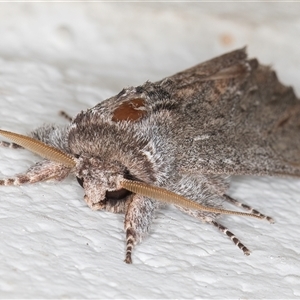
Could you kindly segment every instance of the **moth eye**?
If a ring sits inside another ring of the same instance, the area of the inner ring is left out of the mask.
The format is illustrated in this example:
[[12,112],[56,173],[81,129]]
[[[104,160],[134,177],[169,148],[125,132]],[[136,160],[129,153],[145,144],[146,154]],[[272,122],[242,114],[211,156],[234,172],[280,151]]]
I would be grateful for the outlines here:
[[117,108],[113,111],[112,121],[116,122],[121,121],[133,121],[131,122],[137,121],[143,117],[147,112],[145,108],[145,103],[144,99],[140,98],[135,98],[124,102]]
[[77,180],[80,186],[83,188],[83,184],[84,182],[83,178],[76,177]]

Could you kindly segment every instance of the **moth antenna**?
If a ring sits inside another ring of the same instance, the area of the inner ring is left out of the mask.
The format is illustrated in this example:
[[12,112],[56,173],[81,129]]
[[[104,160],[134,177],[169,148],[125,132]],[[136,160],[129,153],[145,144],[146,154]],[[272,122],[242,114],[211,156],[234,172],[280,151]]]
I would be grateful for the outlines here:
[[67,167],[74,167],[76,163],[74,159],[70,156],[62,151],[58,149],[48,145],[40,141],[27,136],[3,130],[0,129],[0,134],[7,138],[11,140],[15,143],[45,158],[62,164],[66,166]]
[[241,212],[221,209],[205,206],[184,197],[173,192],[167,190],[163,188],[152,186],[148,184],[141,182],[124,179],[120,183],[122,187],[134,193],[158,200],[166,203],[173,204],[190,209],[200,210],[205,211],[222,214],[227,214],[252,217],[260,219],[264,218],[263,216],[254,214]]

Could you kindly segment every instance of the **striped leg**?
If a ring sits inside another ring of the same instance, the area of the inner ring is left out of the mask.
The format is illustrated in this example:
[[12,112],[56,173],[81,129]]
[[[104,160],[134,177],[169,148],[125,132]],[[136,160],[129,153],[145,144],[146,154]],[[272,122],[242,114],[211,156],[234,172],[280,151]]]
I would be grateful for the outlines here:
[[13,142],[0,141],[0,147],[3,147],[15,149],[24,149],[23,147],[18,145],[19,144],[11,143]]
[[223,196],[226,201],[235,206],[243,208],[245,210],[249,211],[249,212],[262,217],[266,220],[270,222],[270,223],[274,223],[274,222],[273,218],[270,217],[263,214],[249,206],[236,200],[229,196],[225,194]]
[[0,186],[5,186],[20,185],[28,183],[34,183],[47,180],[52,179],[59,181],[65,178],[70,173],[70,169],[58,163],[50,161],[46,160],[39,162],[30,168],[26,173],[17,175],[13,178],[0,179]]
[[62,111],[59,112],[60,116],[64,117],[66,119],[71,122],[72,121],[72,117],[67,114],[66,112]]
[[124,224],[126,235],[126,251],[125,262],[131,265],[132,261],[131,255],[134,247],[136,243],[141,241],[144,235],[146,235],[150,229],[155,208],[156,208],[156,202],[148,198],[138,195],[134,195],[131,201],[127,207],[127,210],[125,216],[125,220]]
[[250,255],[250,250],[244,245],[243,245],[237,237],[225,227],[219,223],[215,221],[211,221],[211,224],[215,226],[218,230],[227,235],[234,243],[237,246],[243,251],[246,256]]
[[131,264],[132,262],[131,254],[132,254],[133,247],[135,246],[136,242],[136,234],[133,228],[127,228],[126,231],[126,251],[125,260],[124,260],[127,264]]

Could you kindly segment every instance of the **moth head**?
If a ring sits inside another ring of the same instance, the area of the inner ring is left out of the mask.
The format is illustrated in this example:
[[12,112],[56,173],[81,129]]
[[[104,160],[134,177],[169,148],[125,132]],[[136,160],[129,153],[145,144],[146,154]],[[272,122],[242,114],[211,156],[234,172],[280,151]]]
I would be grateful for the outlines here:
[[124,178],[130,178],[131,176],[125,166],[117,161],[104,161],[97,157],[77,156],[77,164],[75,168],[75,175],[79,184],[85,189],[85,200],[93,209],[93,205],[95,205],[95,209],[99,209],[99,205],[103,205],[110,204],[112,207],[116,201],[124,201],[131,193],[131,192],[123,188],[120,183]]

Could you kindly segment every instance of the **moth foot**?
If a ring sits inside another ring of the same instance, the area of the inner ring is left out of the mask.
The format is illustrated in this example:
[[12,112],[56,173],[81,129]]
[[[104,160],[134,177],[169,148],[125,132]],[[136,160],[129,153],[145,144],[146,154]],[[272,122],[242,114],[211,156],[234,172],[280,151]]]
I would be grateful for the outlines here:
[[95,211],[98,210],[104,210],[106,207],[106,201],[102,201],[95,203],[86,195],[84,196],[84,200],[91,209]]
[[244,249],[241,250],[244,252],[244,255],[249,256],[251,252],[249,249],[244,246]]
[[102,201],[98,203],[94,203],[90,206],[89,207],[93,210],[105,210],[106,206],[106,204],[102,203]]
[[126,230],[126,251],[125,262],[129,264],[133,263],[132,262],[131,254],[135,244],[136,244],[136,234],[135,230],[131,227],[128,227]]
[[266,220],[270,222],[272,225],[273,223],[274,225],[275,221],[272,217],[266,216]]
[[251,252],[235,235],[224,226],[219,223],[215,221],[211,221],[211,224],[215,226],[218,230],[227,235],[233,242],[237,247],[243,251],[244,255],[249,256]]
[[272,224],[276,223],[275,222],[273,218],[265,215],[261,213],[257,210],[248,205],[241,202],[225,194],[223,196],[226,201],[231,204],[235,206],[243,208],[245,210],[250,211],[248,212],[256,215],[266,220]]
[[132,262],[131,253],[126,253],[126,256],[124,262],[128,264],[132,264]]

